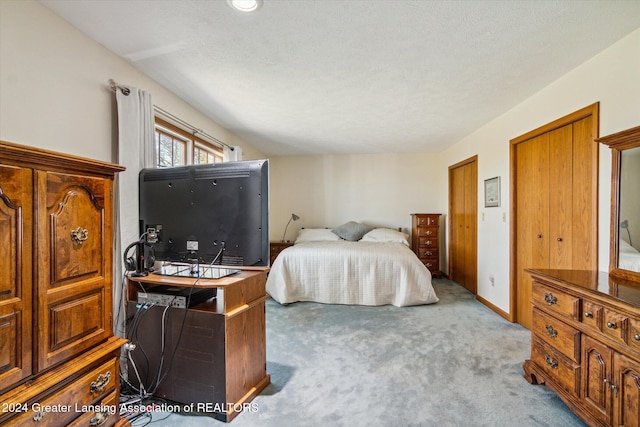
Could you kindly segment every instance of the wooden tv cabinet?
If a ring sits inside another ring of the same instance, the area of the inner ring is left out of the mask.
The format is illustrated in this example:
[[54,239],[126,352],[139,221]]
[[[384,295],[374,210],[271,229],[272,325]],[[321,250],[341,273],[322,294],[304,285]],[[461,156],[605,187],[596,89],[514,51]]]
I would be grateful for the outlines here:
[[531,359],[524,362],[525,378],[532,384],[543,383],[552,388],[577,416],[591,426],[638,426],[640,421],[640,287],[639,283],[611,278],[607,273],[594,271],[566,270],[528,270],[533,279],[532,296],[533,309]]
[[[131,354],[142,378],[153,378],[158,370],[162,348],[162,330],[166,331],[164,336],[165,356],[162,372],[167,376],[153,391],[154,396],[183,404],[193,405],[193,412],[198,412],[228,422],[244,410],[256,408],[249,403],[271,382],[266,370],[266,339],[265,302],[268,297],[265,290],[267,268],[250,268],[220,279],[199,279],[158,275],[152,273],[144,277],[128,277],[127,292],[127,317],[131,319],[139,308],[137,301],[139,291],[153,292],[154,288],[164,285],[197,289],[212,288],[216,290],[216,297],[195,305],[188,309],[172,307],[164,315],[165,307],[157,305],[146,309],[130,342],[138,347]],[[129,382],[139,386],[132,369],[129,365]],[[142,350],[148,355],[148,365]],[[128,327],[127,334],[133,332]]]

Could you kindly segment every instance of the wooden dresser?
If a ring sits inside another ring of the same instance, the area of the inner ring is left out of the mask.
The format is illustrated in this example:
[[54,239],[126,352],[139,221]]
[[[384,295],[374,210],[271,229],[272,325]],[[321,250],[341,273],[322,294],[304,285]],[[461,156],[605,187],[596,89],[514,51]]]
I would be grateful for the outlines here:
[[640,283],[611,278],[606,272],[570,270],[527,270],[533,279],[532,296],[533,309],[531,359],[524,362],[525,378],[533,384],[544,383],[555,391],[570,408],[586,423],[593,426],[639,426],[640,419]]
[[291,246],[293,246],[294,242],[287,241],[285,242],[280,241],[276,242],[270,242],[270,265],[273,265],[273,263],[280,252],[285,249]]
[[120,347],[127,341],[113,336],[112,325],[112,250],[113,232],[112,189],[115,173],[124,169],[119,166],[9,143],[0,142],[0,294],[0,425],[32,425],[59,426],[68,424],[101,425],[109,426],[122,423],[118,412]]
[[414,213],[412,216],[412,249],[420,259],[428,268],[434,277],[441,277],[442,274],[439,267],[439,249],[440,245],[439,240],[439,219],[442,214],[424,213]]

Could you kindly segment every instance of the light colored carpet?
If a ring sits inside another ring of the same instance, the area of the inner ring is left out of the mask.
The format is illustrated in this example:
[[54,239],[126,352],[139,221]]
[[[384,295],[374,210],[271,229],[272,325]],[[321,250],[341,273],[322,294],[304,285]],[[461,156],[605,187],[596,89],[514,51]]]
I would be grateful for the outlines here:
[[[511,324],[475,300],[473,295],[460,286],[447,280],[433,280],[440,302],[434,305],[398,308],[393,306],[373,307],[328,305],[313,303],[298,303],[282,306],[272,300],[267,301],[267,370],[273,382],[254,400],[253,411],[244,411],[229,424],[236,427],[259,426],[512,426],[580,426],[584,425],[551,390],[543,386],[529,384],[523,377],[522,362],[530,356],[530,332],[518,324]],[[222,422],[209,417],[155,412],[152,426],[223,426]],[[133,426],[145,425],[150,420],[140,418]]]

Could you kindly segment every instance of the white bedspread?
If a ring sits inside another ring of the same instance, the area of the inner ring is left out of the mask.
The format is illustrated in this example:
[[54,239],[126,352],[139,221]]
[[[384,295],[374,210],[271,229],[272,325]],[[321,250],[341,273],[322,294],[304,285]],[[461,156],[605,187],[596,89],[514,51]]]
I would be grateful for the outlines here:
[[618,268],[638,272],[640,272],[640,252],[633,247],[628,243],[621,238],[619,241],[619,251]]
[[391,304],[398,307],[405,306],[436,303],[438,299],[432,286],[430,272],[407,246],[401,243],[392,243],[335,241],[337,242],[319,242],[299,243],[282,251],[275,260],[268,275],[266,287],[272,298],[282,304],[304,301],[311,301],[332,304],[368,305],[373,306]]

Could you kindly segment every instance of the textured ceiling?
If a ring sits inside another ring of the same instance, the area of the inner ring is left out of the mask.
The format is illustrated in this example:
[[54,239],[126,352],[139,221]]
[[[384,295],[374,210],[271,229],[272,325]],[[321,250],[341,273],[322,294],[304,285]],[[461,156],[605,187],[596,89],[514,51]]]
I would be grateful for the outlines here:
[[164,86],[215,121],[233,131],[267,155],[334,153],[427,152],[441,151],[519,103],[640,26],[640,0],[541,1],[523,0],[500,1],[302,0],[266,0],[257,12],[248,14],[232,10],[224,0],[40,0],[42,4]]

